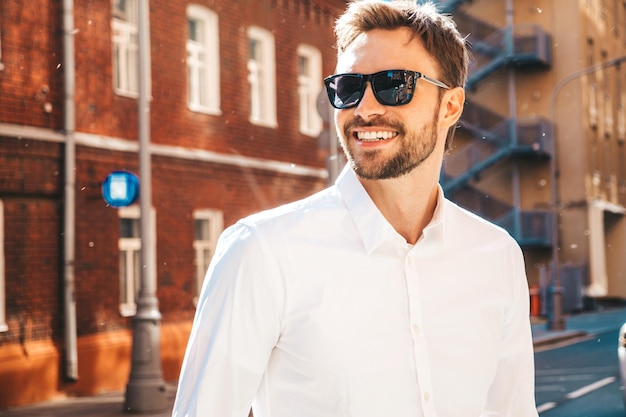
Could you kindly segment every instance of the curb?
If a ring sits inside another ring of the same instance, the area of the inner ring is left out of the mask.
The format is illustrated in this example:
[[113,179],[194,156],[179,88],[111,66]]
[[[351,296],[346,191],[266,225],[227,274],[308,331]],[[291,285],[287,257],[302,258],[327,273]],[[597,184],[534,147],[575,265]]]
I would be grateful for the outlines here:
[[592,338],[595,334],[584,331],[565,331],[558,334],[549,334],[533,337],[533,344],[535,351],[542,350],[546,350],[558,347],[563,344],[577,342]]

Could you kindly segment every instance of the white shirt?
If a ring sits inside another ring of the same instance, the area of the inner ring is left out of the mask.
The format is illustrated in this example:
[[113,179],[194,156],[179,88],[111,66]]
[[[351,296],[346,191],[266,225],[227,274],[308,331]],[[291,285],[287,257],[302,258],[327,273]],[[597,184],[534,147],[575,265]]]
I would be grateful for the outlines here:
[[223,233],[205,280],[183,365],[173,413],[173,417],[246,417],[254,400],[254,417],[494,417],[537,417],[534,400],[534,363],[529,318],[529,297],[522,252],[507,232],[445,200],[441,189],[435,215],[416,245],[409,245],[382,216],[352,171],[346,168],[335,185],[311,197],[243,219]]

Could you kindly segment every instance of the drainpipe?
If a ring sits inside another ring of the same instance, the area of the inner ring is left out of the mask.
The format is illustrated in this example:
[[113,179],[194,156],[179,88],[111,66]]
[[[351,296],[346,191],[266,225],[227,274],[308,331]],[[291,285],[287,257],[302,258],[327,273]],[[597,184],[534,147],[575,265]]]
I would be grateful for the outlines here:
[[64,176],[65,180],[64,189],[64,249],[63,253],[64,259],[63,271],[64,277],[64,318],[65,340],[65,378],[73,382],[78,380],[77,357],[77,340],[74,268],[75,248],[75,140],[74,136],[75,128],[75,75],[74,36],[75,32],[73,18],[73,0],[63,0],[63,35],[64,97],[65,169]]

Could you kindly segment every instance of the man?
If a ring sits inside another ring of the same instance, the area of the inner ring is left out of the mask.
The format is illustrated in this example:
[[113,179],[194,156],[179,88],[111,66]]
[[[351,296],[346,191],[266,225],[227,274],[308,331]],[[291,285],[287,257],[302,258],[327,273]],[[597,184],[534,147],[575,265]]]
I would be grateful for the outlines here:
[[509,234],[447,201],[438,183],[443,156],[463,107],[467,60],[466,45],[450,19],[438,14],[434,6],[403,2],[362,1],[351,3],[336,25],[338,55],[337,74],[325,80],[331,102],[337,109],[334,121],[349,162],[334,186],[304,200],[246,218],[224,232],[207,275],[185,357],[173,415],[177,417],[246,417],[252,403],[255,417],[418,417],[538,416],[534,404],[534,365],[529,319],[529,300],[522,253]]

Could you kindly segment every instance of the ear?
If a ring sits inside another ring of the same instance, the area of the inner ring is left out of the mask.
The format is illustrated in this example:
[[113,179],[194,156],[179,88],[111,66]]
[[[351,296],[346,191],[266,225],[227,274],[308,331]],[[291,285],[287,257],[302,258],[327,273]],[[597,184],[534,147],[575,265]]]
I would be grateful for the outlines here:
[[461,116],[463,110],[465,98],[465,92],[463,88],[459,87],[455,87],[445,92],[442,98],[440,113],[440,128],[447,129],[455,124]]

